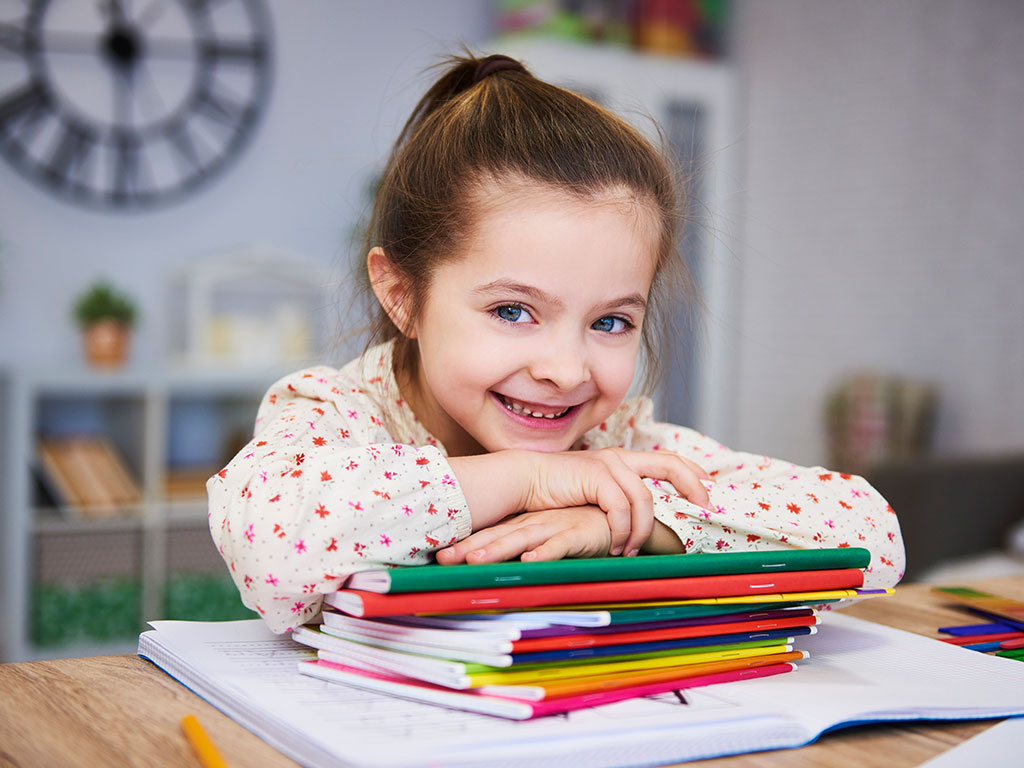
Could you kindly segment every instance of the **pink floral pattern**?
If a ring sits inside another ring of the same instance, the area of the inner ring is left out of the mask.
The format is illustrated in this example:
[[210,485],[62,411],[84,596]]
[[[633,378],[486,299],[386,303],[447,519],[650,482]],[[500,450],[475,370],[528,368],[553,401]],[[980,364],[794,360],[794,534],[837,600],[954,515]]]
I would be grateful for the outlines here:
[[[322,594],[336,590],[352,572],[382,565],[413,565],[431,562],[433,552],[471,534],[470,512],[441,445],[422,427],[401,397],[391,374],[391,346],[383,344],[338,370],[322,366],[290,374],[271,387],[260,406],[253,440],[208,483],[210,530],[246,605],[260,614],[271,629],[279,633],[312,619],[319,612]],[[668,483],[646,480],[654,495],[656,517],[675,531],[690,552],[864,546],[874,554],[864,583],[869,586],[892,586],[903,575],[904,553],[896,514],[864,479],[731,450],[692,430],[653,421],[649,399],[628,399],[608,420],[583,436],[579,449],[620,446],[637,450],[671,449],[703,466],[716,481],[710,491],[712,512],[688,503]]]

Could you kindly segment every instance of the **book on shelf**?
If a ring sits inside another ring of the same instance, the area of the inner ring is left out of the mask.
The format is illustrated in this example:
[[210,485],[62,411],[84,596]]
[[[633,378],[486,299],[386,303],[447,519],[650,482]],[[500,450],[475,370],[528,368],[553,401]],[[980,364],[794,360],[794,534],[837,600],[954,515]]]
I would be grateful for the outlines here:
[[315,768],[344,764],[359,768],[422,768],[433,765],[515,768],[540,760],[597,766],[658,765],[754,751],[796,747],[815,741],[824,731],[871,722],[975,719],[1024,715],[1024,664],[990,656],[831,611],[824,615],[817,634],[802,639],[801,648],[810,654],[795,672],[707,687],[685,688],[524,721],[501,718],[418,702],[351,685],[331,683],[297,672],[297,667],[315,658],[313,650],[285,636],[274,635],[258,620],[219,623],[157,622],[139,638],[139,653],[292,759]]
[[108,439],[99,437],[56,438],[40,440],[37,453],[41,478],[50,494],[61,508],[87,519],[101,519],[122,514],[125,508],[140,504],[142,493],[119,453]]

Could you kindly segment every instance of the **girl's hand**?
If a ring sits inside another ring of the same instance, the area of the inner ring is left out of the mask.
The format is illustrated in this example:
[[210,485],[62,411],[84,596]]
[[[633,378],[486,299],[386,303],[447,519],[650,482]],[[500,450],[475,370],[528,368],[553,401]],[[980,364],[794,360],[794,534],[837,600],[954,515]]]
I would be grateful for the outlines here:
[[611,540],[608,519],[603,511],[594,505],[570,508],[552,509],[521,513],[475,533],[453,545],[436,552],[437,562],[446,565],[464,563],[473,564],[504,561],[519,558],[524,561],[542,561],[576,557],[607,556]]
[[528,490],[521,507],[528,511],[595,505],[605,512],[611,537],[609,551],[612,555],[637,553],[650,536],[654,526],[652,494],[641,479],[651,478],[670,482],[677,492],[692,503],[708,509],[710,501],[702,481],[710,481],[710,476],[700,466],[670,451],[639,452],[620,448],[609,448],[593,451],[577,451],[551,454],[527,453],[530,469]]

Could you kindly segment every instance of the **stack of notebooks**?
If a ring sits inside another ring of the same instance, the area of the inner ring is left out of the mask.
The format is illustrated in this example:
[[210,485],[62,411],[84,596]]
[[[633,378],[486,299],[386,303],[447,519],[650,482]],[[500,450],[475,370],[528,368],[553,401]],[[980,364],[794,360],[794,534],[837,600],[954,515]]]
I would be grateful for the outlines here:
[[294,629],[293,638],[318,650],[318,660],[300,663],[303,674],[366,689],[454,708],[521,720],[648,695],[791,672],[807,654],[798,648],[800,638],[816,633],[817,606],[845,599],[891,594],[891,589],[863,589],[863,573],[871,554],[863,548],[650,556],[448,566],[431,565],[354,573],[342,590],[326,596],[322,625]]

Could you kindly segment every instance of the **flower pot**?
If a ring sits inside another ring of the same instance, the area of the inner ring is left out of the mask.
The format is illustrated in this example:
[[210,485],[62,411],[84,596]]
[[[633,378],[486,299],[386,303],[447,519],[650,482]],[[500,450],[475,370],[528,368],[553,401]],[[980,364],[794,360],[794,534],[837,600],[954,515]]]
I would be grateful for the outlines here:
[[112,320],[103,320],[90,325],[84,332],[84,345],[87,362],[93,367],[106,368],[113,368],[120,367],[126,359],[130,340],[130,329],[124,325]]

